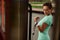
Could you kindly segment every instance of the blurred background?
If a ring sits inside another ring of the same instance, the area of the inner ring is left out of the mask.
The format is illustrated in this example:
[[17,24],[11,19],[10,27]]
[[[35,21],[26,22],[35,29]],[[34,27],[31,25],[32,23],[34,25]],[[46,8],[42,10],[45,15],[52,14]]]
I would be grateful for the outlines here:
[[[33,30],[34,24],[33,18],[36,16],[39,16],[40,17],[40,21],[44,16],[44,15],[42,11],[42,5],[46,2],[51,2],[53,7],[52,15],[53,13],[54,15],[52,16],[55,16],[54,20],[55,20],[53,24],[54,24],[54,27],[53,25],[49,31],[49,33],[51,40],[59,40],[60,30],[59,32],[60,24],[60,10],[59,12],[60,8],[60,4],[59,6],[60,0],[0,0],[0,24],[3,34],[4,36],[5,34],[5,40],[37,40],[37,36],[38,32],[36,27],[35,34],[35,35],[32,34]],[[29,8],[28,9],[28,4],[30,4]],[[56,6],[55,8],[55,3],[56,4],[59,4],[57,5]],[[32,9],[29,9],[30,8]],[[55,13],[55,11],[56,11],[56,12]]]

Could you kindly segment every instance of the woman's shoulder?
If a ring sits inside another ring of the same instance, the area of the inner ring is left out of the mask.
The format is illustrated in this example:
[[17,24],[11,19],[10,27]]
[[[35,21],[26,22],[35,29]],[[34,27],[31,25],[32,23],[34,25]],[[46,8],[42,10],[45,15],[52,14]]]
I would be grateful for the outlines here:
[[54,16],[50,15],[49,14],[48,19],[53,19],[53,17]]

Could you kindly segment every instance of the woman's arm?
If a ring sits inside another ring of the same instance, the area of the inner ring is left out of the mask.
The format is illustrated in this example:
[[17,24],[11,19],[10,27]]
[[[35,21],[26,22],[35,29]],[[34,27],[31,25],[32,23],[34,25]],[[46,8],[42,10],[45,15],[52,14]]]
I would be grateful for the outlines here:
[[49,24],[43,23],[41,28],[39,25],[37,26],[39,31],[42,32],[43,32],[48,25]]
[[[47,23],[43,23],[41,28],[39,25],[37,26],[39,31],[43,32],[44,30],[48,25]],[[37,22],[39,18],[40,17],[35,17],[34,20],[34,22]]]

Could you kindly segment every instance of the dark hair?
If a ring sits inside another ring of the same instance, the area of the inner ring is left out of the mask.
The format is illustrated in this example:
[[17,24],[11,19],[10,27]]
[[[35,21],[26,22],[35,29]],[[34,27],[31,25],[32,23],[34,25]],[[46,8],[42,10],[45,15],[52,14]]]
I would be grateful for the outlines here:
[[48,6],[49,10],[50,9],[52,8],[52,4],[50,3],[44,3],[43,6]]

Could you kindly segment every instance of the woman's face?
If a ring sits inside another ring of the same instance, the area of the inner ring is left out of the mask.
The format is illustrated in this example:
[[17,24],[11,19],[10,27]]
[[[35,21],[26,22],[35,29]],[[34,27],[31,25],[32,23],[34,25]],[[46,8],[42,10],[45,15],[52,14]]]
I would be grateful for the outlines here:
[[50,7],[46,6],[43,6],[43,11],[45,15],[49,15],[52,11],[53,10],[48,8]]

